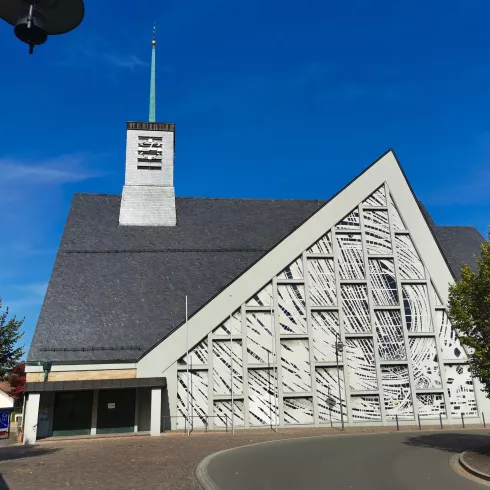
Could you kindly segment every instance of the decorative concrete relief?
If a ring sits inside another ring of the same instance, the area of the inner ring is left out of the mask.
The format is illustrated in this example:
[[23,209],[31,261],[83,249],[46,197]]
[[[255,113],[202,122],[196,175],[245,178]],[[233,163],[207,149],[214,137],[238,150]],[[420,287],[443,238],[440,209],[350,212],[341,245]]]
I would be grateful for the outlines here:
[[311,391],[310,357],[309,355],[308,340],[281,340],[281,349],[282,383],[284,393],[302,393]]
[[446,380],[448,388],[451,413],[454,417],[460,417],[462,413],[466,417],[474,417],[478,416],[476,401],[475,397],[473,381],[467,365],[459,364],[449,364],[445,366],[446,374]]
[[399,302],[397,288],[394,265],[394,261],[387,259],[369,259],[369,269],[372,293],[373,295],[374,306],[392,306],[399,305]]
[[[218,341],[213,341],[213,392],[217,395],[229,395],[233,392],[235,394],[243,394],[243,378],[242,355],[242,344],[241,340],[220,340]],[[232,379],[233,381],[233,389],[232,386]]]
[[401,314],[399,310],[379,310],[375,312],[375,323],[378,339],[379,358],[383,361],[398,361],[406,359],[406,351],[403,330]]
[[318,241],[308,249],[307,248],[307,253],[314,254],[331,254],[333,253],[331,237],[331,233],[329,232]]
[[280,280],[286,280],[303,279],[303,264],[302,257],[299,257],[292,263],[287,266],[282,272],[278,274],[277,278]]
[[362,244],[362,239],[360,234],[338,234],[336,238],[339,251],[338,259],[340,279],[349,280],[349,279],[360,280],[365,279],[365,274]]
[[407,366],[397,365],[391,366],[382,366],[381,370],[382,374],[382,381],[386,416],[388,420],[393,420],[397,417],[401,420],[414,418],[414,413],[410,387],[409,374]]
[[278,285],[278,314],[280,330],[280,333],[284,334],[297,333],[306,333],[307,329],[306,318],[305,289],[303,285]]
[[390,199],[391,217],[392,225],[394,230],[404,230],[405,226],[403,221],[398,211],[393,199],[391,195],[390,194]]
[[404,284],[402,288],[407,328],[409,332],[418,333],[426,333],[433,332],[433,326],[431,314],[426,285],[420,284]]
[[408,235],[397,235],[395,238],[396,252],[399,263],[400,277],[402,279],[424,279],[425,275],[423,265],[416,251],[411,239]]
[[[334,311],[313,311],[311,314],[313,337],[314,361],[335,362],[336,358],[335,351],[335,342],[339,339],[340,330],[338,312]],[[342,354],[339,359],[342,360]]]
[[[178,385],[178,408],[180,416],[187,414],[187,390],[191,413],[197,416],[193,426],[204,426],[206,413],[211,409],[216,417],[214,426],[223,427],[232,421],[237,426],[266,426],[310,424],[339,424],[342,412],[346,423],[391,422],[397,417],[401,420],[429,419],[447,415],[473,417],[478,415],[472,378],[465,363],[467,357],[436,292],[390,195],[381,187],[307,250],[306,254],[293,260],[254,295],[213,330],[213,334],[191,348],[188,358],[184,355],[179,362]],[[337,369],[336,343],[340,340],[344,346],[339,354],[340,396]],[[187,363],[191,367],[189,387],[184,367]]]
[[383,207],[387,205],[386,196],[384,186],[382,186],[364,201],[363,201],[362,205],[365,206],[372,206],[376,207],[380,206]]
[[178,418],[177,423],[180,427],[185,424],[185,418],[192,428],[206,428],[208,407],[208,371],[193,371],[191,372],[178,372],[178,381],[177,398]]
[[275,362],[275,349],[273,333],[273,318],[269,312],[247,312],[247,329],[246,333],[247,341],[247,360],[248,364],[271,364]]
[[336,291],[336,287],[334,265],[334,259],[308,259],[309,286],[310,288],[310,301],[312,306],[333,306],[337,304]]
[[248,373],[248,385],[249,397],[248,399],[250,426],[259,426],[266,425],[271,426],[276,425],[278,418],[277,378],[274,369],[250,369]]
[[358,339],[346,339],[345,356],[349,370],[349,384],[351,392],[360,391],[377,391],[378,385],[376,374],[376,370],[374,348],[373,340],[369,338],[362,338]]
[[[336,367],[330,367],[326,368],[318,367],[316,370],[316,381],[319,419],[321,423],[338,422],[341,420],[341,412],[340,408],[341,406],[345,422],[347,420],[347,415],[346,400],[343,369],[341,367],[337,373]],[[339,375],[340,377],[340,387],[342,402],[340,404],[339,393]]]
[[283,402],[284,408],[284,420],[285,424],[313,424],[314,421],[313,416],[313,402],[311,397],[296,397],[294,398],[285,398]]
[[381,254],[391,254],[392,250],[389,224],[387,211],[382,211],[364,210],[363,212],[364,228],[366,236],[367,250],[368,254],[372,255]]

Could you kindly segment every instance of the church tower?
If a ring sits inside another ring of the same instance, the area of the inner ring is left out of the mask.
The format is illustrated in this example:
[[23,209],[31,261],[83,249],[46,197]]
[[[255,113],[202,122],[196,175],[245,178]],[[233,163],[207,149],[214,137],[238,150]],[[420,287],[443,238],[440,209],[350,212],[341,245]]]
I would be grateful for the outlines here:
[[155,122],[156,116],[155,76],[156,56],[155,25],[153,29],[150,90],[149,122],[127,122],[127,136],[125,182],[123,189],[119,219],[119,225],[124,226],[176,226],[176,220],[174,176],[175,125],[171,123],[161,123]]

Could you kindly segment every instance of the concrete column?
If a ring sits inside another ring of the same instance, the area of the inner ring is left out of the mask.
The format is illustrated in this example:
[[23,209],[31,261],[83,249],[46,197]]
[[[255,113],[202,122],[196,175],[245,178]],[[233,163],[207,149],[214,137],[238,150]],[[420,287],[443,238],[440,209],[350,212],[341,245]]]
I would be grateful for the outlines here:
[[[364,216],[362,204],[359,204],[358,209],[360,224],[362,249],[363,253],[363,260],[365,272],[366,284],[368,299],[368,304],[371,326],[371,330],[374,354],[376,374],[379,396],[379,402],[382,425],[386,425],[387,421],[384,399],[384,392],[379,351],[378,338],[376,327],[376,319],[374,307],[374,300],[371,281],[370,272],[369,257],[367,247],[367,243],[364,220]],[[392,249],[394,250],[395,245],[393,240]],[[401,289],[399,293],[401,299]]]
[[161,433],[161,405],[162,393],[161,388],[153,388],[151,391],[151,413],[150,432],[151,436],[159,436]]
[[168,407],[169,413],[164,415],[169,415],[170,417],[171,427],[170,425],[171,430],[177,430],[177,416],[179,415],[178,408],[178,401],[177,397],[178,387],[178,379],[177,362],[175,362],[164,371],[161,376],[165,377],[167,384],[166,391],[168,399]]
[[99,390],[94,390],[93,395],[92,409],[91,426],[91,435],[96,435],[97,426],[98,404],[98,400]]
[[212,430],[214,427],[214,400],[213,377],[213,344],[212,337],[213,333],[212,331],[207,335],[208,349],[208,411],[208,429]]
[[248,362],[247,339],[247,325],[246,308],[245,303],[243,303],[240,310],[241,312],[241,321],[242,343],[242,355],[243,377],[243,385],[244,407],[244,428],[247,429],[249,428],[249,405],[248,374]]
[[38,419],[40,397],[40,393],[29,393],[26,405],[25,413],[24,430],[24,439],[23,444],[26,445],[34,444],[36,442]]
[[[344,417],[344,425],[353,426],[353,421],[351,405],[351,397],[349,377],[349,367],[346,352],[346,341],[344,327],[344,314],[340,281],[339,260],[341,253],[335,230],[333,227],[331,233],[332,246],[332,250],[334,257],[334,267],[336,290],[336,295],[339,320],[339,334],[340,340],[345,346],[343,351],[339,357],[339,366],[342,366],[343,370],[344,385],[343,398],[345,399],[347,415],[347,421]],[[339,410],[343,410],[342,405]]]
[[137,387],[135,390],[135,405],[134,424],[134,432],[136,433],[138,432],[139,424],[139,390]]
[[311,387],[313,398],[313,409],[314,423],[315,427],[319,426],[319,409],[316,382],[316,374],[314,350],[314,344],[311,311],[310,293],[308,264],[307,253],[303,252],[302,256],[303,274],[305,293],[305,309],[307,325],[309,352],[310,365]]

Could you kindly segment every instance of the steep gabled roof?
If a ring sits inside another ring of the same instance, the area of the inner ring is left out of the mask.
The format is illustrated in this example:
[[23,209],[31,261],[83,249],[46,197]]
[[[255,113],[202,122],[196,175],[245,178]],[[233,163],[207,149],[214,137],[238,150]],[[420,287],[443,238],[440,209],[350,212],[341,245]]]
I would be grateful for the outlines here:
[[[69,362],[135,360],[182,323],[185,317],[185,294],[189,296],[189,317],[209,301],[232,281],[323,206],[327,201],[176,198],[178,227],[119,227],[118,221],[121,196],[76,194],[72,204],[28,358],[29,361],[48,360]],[[474,257],[484,239],[473,227],[437,227],[426,210],[420,206],[456,278],[462,263],[474,264]]]
[[433,232],[439,245],[443,252],[454,277],[459,280],[461,275],[461,265],[468,264],[472,270],[476,270],[477,264],[477,258],[481,251],[481,246],[484,240],[482,236],[475,227],[469,226],[437,226],[423,204],[419,202],[419,205],[426,220]]
[[29,361],[39,360],[76,361],[133,360],[139,358],[145,351],[180,324],[185,316],[185,294],[189,296],[189,316],[198,309],[284,237],[322,206],[323,201],[176,198],[178,226],[174,228],[160,227],[118,227],[120,196],[78,194],[74,197],[28,358]]

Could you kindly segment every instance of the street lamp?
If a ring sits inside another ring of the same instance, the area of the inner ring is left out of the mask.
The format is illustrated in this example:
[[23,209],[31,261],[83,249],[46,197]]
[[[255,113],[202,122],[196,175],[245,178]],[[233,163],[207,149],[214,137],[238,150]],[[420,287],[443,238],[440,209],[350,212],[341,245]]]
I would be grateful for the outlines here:
[[340,404],[341,426],[341,430],[344,431],[344,420],[343,415],[342,398],[340,381],[339,358],[339,353],[343,352],[344,345],[340,340],[339,336],[336,332],[335,352],[336,356],[336,361],[338,380],[339,400]]
[[81,22],[84,16],[84,7],[83,0],[2,0],[0,3],[0,17],[8,23],[14,26],[14,32],[18,39],[29,45],[29,53],[32,54],[35,46],[40,45],[46,42],[48,35],[62,34],[70,31],[77,27]]

